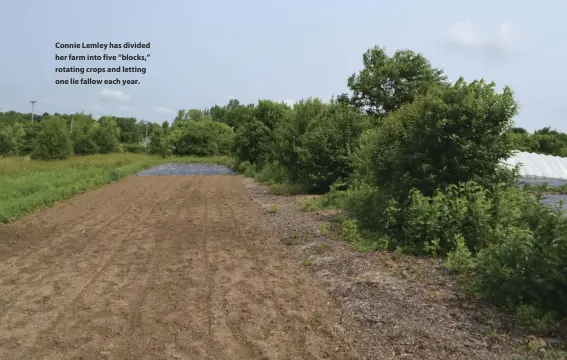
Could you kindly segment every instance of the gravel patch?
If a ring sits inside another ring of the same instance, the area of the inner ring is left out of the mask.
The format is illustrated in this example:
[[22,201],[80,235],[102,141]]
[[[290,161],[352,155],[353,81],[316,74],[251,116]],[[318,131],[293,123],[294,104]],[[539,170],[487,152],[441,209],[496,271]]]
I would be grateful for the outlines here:
[[168,163],[168,164],[161,165],[153,168],[141,171],[136,175],[143,176],[156,176],[179,175],[234,175],[233,171],[227,167],[222,165],[204,164],[193,163],[179,164]]

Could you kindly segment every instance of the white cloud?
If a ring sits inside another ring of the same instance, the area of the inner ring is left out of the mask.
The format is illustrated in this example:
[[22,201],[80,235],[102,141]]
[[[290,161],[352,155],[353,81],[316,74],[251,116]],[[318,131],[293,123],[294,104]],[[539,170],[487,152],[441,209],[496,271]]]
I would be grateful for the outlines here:
[[130,96],[121,91],[117,90],[107,89],[109,88],[104,88],[98,92],[96,94],[103,98],[120,102],[129,102],[130,100]]
[[233,100],[237,98],[235,96],[229,95],[228,98],[229,100]]
[[157,106],[158,107],[153,107],[153,111],[160,114],[169,115],[176,115],[176,111],[165,107]]
[[129,106],[124,105],[119,108],[123,109],[121,110],[132,111],[136,110],[136,108]]
[[97,111],[101,111],[103,108],[99,105],[91,105],[87,107],[89,108],[89,109]]
[[448,31],[449,40],[457,45],[465,47],[475,47],[482,46],[483,42],[480,35],[474,27],[470,19],[465,21],[459,22],[449,26]]
[[497,30],[486,34],[481,32],[476,28],[471,20],[466,20],[454,24],[448,27],[447,32],[448,39],[451,44],[464,48],[470,48],[493,51],[509,51],[517,49],[519,35],[519,28],[508,22],[502,22]]
[[505,50],[515,50],[518,46],[519,33],[519,29],[512,24],[507,22],[503,22],[500,26],[495,39],[495,45],[496,45]]

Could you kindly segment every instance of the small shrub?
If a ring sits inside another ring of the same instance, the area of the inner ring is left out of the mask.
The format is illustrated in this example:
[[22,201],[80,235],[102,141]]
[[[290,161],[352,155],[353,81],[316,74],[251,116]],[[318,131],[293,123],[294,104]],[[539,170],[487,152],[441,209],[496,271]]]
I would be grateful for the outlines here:
[[343,239],[347,242],[351,243],[355,243],[360,242],[361,238],[359,233],[358,231],[358,227],[355,221],[353,220],[347,220],[342,223],[341,235]]
[[534,333],[538,333],[546,336],[549,330],[558,327],[557,314],[550,312],[546,313],[540,309],[530,305],[526,305],[522,304],[522,305],[517,306],[515,312],[516,318],[519,324],[528,330]]
[[459,234],[455,234],[455,248],[447,254],[447,259],[445,264],[449,270],[456,273],[467,274],[474,269],[475,264],[473,255],[466,245],[463,236]]
[[270,211],[272,213],[278,213],[280,210],[280,205],[277,203],[273,203],[275,204],[272,204]]
[[142,154],[140,153],[144,153],[147,151],[147,147],[140,143],[132,143],[134,144],[129,143],[125,143],[124,142],[123,147],[124,152]]

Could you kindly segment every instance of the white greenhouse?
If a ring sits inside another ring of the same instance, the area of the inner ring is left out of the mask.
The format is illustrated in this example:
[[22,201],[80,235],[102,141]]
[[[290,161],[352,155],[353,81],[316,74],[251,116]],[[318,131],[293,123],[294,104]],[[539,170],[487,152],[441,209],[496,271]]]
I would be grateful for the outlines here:
[[504,161],[504,163],[511,166],[520,165],[519,173],[522,178],[537,180],[567,180],[567,158],[526,152],[516,152],[512,157]]

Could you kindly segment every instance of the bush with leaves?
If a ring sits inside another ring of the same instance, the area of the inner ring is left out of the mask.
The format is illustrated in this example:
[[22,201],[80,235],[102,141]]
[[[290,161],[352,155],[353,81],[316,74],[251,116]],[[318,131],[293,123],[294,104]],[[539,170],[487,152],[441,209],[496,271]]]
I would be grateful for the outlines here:
[[507,306],[530,305],[544,313],[552,312],[562,317],[567,317],[567,267],[567,225],[564,212],[540,204],[537,197],[527,195],[516,188],[508,188],[496,192],[495,198],[498,208],[494,213],[499,225],[494,227],[491,239],[485,248],[479,251],[476,259],[477,265],[474,274],[476,290],[493,302]]
[[176,122],[170,135],[175,155],[211,156],[220,155],[229,155],[233,146],[234,138],[235,134],[232,128],[226,124],[207,119],[197,121],[188,121],[181,124]]
[[24,134],[21,139],[20,150],[19,155],[31,155],[35,151],[37,143],[37,139],[42,129],[41,124],[37,122],[31,123],[27,122],[23,124],[23,130]]
[[307,124],[306,129],[300,140],[300,145],[298,153],[298,163],[299,181],[312,191],[321,192],[327,192],[333,183],[340,179],[347,179],[354,170],[352,155],[358,145],[359,137],[367,125],[366,118],[355,108],[337,102],[333,102],[325,107],[318,117]]
[[74,147],[74,151],[75,155],[90,155],[99,153],[99,146],[96,142],[91,134],[85,134],[78,137],[75,142]]
[[301,181],[302,173],[299,155],[302,144],[301,139],[308,129],[310,123],[319,119],[325,111],[327,105],[317,98],[314,99],[310,98],[305,100],[301,100],[295,103],[289,116],[282,121],[276,129],[275,140],[275,144],[277,160],[280,165],[287,170],[290,182],[297,182]]
[[165,134],[162,128],[157,128],[152,131],[150,138],[150,142],[148,148],[149,154],[159,155],[164,158],[172,155],[172,147],[170,143],[169,137]]
[[364,186],[349,191],[345,207],[364,228],[389,239],[389,249],[402,248],[408,252],[418,254],[447,255],[447,264],[450,269],[458,272],[468,290],[493,303],[501,305],[513,311],[529,312],[546,319],[546,326],[557,325],[550,320],[567,317],[567,309],[563,306],[567,300],[567,223],[563,213],[540,203],[538,198],[507,184],[496,186],[490,191],[472,181],[437,189],[432,196],[425,196],[416,189],[411,190],[406,202],[400,203],[393,199],[389,195],[373,187]]
[[119,151],[120,139],[120,129],[116,121],[113,117],[107,116],[102,116],[98,121],[98,125],[96,128],[94,135],[94,139],[97,144],[99,148],[99,152],[103,154],[113,153]]
[[169,140],[168,136],[165,135],[163,129],[160,127],[156,127],[153,131],[150,137],[150,142],[148,148],[150,154],[158,155],[164,158],[169,157],[172,153],[172,147]]
[[144,153],[147,151],[147,147],[140,143],[124,143],[123,146],[124,152],[133,153]]
[[73,147],[65,119],[57,117],[51,117],[41,122],[40,128],[41,129],[35,140],[35,148],[31,158],[45,160],[55,160],[64,159],[72,154]]
[[22,140],[25,134],[25,130],[23,125],[19,123],[14,124],[0,129],[0,155],[7,156],[22,155]]
[[235,140],[235,153],[239,161],[247,161],[261,165],[277,159],[276,150],[276,131],[277,127],[284,123],[292,110],[287,105],[267,100],[260,100],[254,109],[253,118],[249,119],[238,127]]
[[460,78],[454,85],[434,88],[426,96],[420,97],[410,104],[405,105],[387,117],[378,128],[374,128],[365,133],[361,141],[361,148],[356,157],[359,171],[366,181],[390,193],[399,200],[404,199],[412,188],[416,188],[426,195],[431,195],[436,188],[471,180],[487,186],[498,182],[503,174],[499,167],[500,162],[510,156],[513,150],[505,133],[512,125],[512,118],[517,112],[517,105],[509,88],[505,88],[501,94],[495,92],[493,83],[488,84],[483,81],[475,81],[469,84]]

